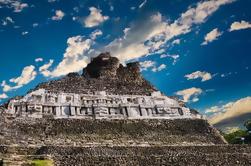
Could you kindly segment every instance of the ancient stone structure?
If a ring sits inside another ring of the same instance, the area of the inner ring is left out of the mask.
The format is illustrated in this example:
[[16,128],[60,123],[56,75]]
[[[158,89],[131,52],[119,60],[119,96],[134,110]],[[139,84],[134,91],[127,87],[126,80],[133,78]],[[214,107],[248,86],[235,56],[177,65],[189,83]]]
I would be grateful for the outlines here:
[[109,118],[116,119],[127,118],[131,119],[138,118],[191,118],[196,116],[191,114],[189,109],[185,107],[181,107],[177,101],[162,95],[160,92],[153,92],[150,96],[134,95],[107,95],[105,91],[97,92],[93,94],[85,94],[63,93],[57,93],[48,91],[44,89],[39,89],[28,94],[20,99],[13,99],[9,102],[7,111],[8,113],[18,117],[32,117],[41,118],[45,115],[51,115],[57,118],[93,118],[97,119],[102,118]]
[[[128,119],[155,118],[189,118],[200,117],[190,113],[190,109],[180,104],[178,100],[167,97],[154,89],[140,74],[140,69],[138,63],[131,63],[124,67],[120,64],[118,59],[114,57],[111,57],[109,53],[105,53],[100,55],[92,60],[90,64],[85,68],[82,76],[75,73],[70,73],[66,78],[38,86],[36,90],[32,91],[20,99],[13,99],[9,101],[7,113],[19,117],[32,117],[41,118],[45,115],[50,115],[56,118],[93,118],[97,119],[104,118],[119,119],[124,118]],[[90,88],[87,87],[83,89],[81,82],[81,80],[85,80],[85,82],[91,81]],[[117,86],[120,90],[116,90],[112,86],[116,85],[116,81],[122,83]],[[113,81],[108,88],[106,88],[108,79]],[[75,83],[74,87],[68,87]],[[144,92],[143,87],[148,93]],[[95,84],[99,82],[100,86]],[[100,88],[93,89],[98,86]],[[135,88],[135,91],[130,89]],[[70,79],[67,81],[64,79]]]
[[120,64],[117,58],[111,57],[109,53],[104,53],[91,60],[81,75],[77,73],[71,73],[60,79],[40,84],[24,96],[13,98],[0,109],[0,165],[13,165],[17,166],[30,165],[32,159],[46,159],[52,161],[57,165],[162,165],[251,165],[251,146],[238,146],[228,145],[218,131],[199,115],[197,111],[186,107],[184,103],[173,97],[168,97],[159,92],[147,81],[140,74],[139,63],[130,63],[125,66]]

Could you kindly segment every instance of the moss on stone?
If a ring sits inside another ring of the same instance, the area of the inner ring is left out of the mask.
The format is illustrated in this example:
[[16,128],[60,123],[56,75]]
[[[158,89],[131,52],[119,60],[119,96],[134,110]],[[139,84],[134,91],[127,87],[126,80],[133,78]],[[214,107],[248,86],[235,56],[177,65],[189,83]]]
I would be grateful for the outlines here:
[[53,161],[48,159],[43,160],[39,159],[35,159],[30,162],[32,166],[54,166]]

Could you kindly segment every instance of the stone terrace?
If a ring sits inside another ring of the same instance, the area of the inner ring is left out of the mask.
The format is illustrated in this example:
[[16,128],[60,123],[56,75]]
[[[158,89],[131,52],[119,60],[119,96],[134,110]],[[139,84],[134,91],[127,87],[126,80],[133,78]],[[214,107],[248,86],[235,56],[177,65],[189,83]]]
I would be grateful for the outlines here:
[[0,146],[0,156],[2,156],[3,163],[7,162],[18,165],[17,161],[22,159],[21,163],[28,159],[41,158],[46,158],[54,160],[54,165],[183,165],[237,165],[242,166],[251,164],[251,146],[237,145],[232,146],[226,145],[214,145],[212,146],[165,146],[141,147],[137,146],[133,147],[119,146],[108,147],[110,146],[84,147],[60,146],[34,146],[30,147],[16,146]]
[[129,120],[102,120],[80,119],[20,119],[8,120],[6,119],[0,123],[0,144],[10,145],[14,144],[25,145],[52,145],[87,146],[102,145],[125,146],[129,146],[140,145],[144,146],[157,145],[204,145],[223,144],[225,143],[220,134],[203,119],[177,119],[175,120],[159,119]]

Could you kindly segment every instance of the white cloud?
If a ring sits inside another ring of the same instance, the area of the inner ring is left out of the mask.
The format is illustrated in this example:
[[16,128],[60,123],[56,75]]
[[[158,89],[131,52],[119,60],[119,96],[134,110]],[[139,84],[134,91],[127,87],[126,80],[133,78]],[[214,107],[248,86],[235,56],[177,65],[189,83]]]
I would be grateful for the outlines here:
[[35,62],[42,62],[43,60],[43,58],[37,58],[36,57]]
[[28,7],[28,4],[26,3],[22,3],[18,1],[16,1],[12,3],[13,9],[14,7],[14,12],[21,12],[23,9]]
[[28,66],[24,67],[24,68],[20,76],[19,77],[10,79],[10,82],[15,83],[18,85],[22,86],[27,84],[33,80],[34,80],[37,74],[36,70],[35,72],[35,67],[32,65]]
[[14,22],[12,18],[10,17],[6,17],[6,20],[11,23],[14,24]]
[[150,68],[153,68],[156,64],[156,62],[149,60],[147,61],[140,62],[141,70],[144,70],[142,71],[147,70]]
[[213,14],[214,12],[218,10],[220,6],[228,4],[233,2],[236,0],[208,0],[206,1],[198,2],[196,6],[197,7],[190,8],[184,13],[182,15],[179,21],[181,23],[184,25],[188,25],[188,26],[192,24],[197,24],[205,22],[208,17],[209,16]]
[[202,71],[197,71],[195,72],[194,72],[190,74],[185,75],[185,76],[187,79],[188,80],[196,79],[201,78],[201,80],[202,82],[207,81],[211,79],[212,79],[212,75],[208,72]]
[[21,35],[26,35],[30,32],[27,31],[25,31],[21,33],[23,34]]
[[5,99],[9,97],[4,93],[2,94],[0,94],[0,100],[3,99]]
[[231,76],[233,74],[238,74],[235,72],[236,73],[229,72],[227,73],[223,73],[219,76],[221,77],[222,77],[222,78]]
[[65,15],[65,13],[61,10],[57,10],[56,9],[55,14],[56,15],[52,16],[52,20],[53,20],[57,21],[62,20]]
[[139,6],[139,8],[142,8],[147,2],[147,0],[144,0]]
[[38,26],[40,24],[36,23],[33,23],[32,26],[34,28]]
[[90,36],[91,39],[94,40],[99,36],[101,36],[103,34],[101,30],[98,29],[98,30],[93,31]]
[[200,45],[206,45],[211,42],[217,39],[218,39],[218,37],[222,35],[222,32],[221,32],[216,28],[214,29],[205,36],[204,40],[206,40]]
[[109,16],[104,16],[100,13],[103,11],[94,7],[90,7],[89,9],[90,11],[90,15],[85,18],[84,23],[85,27],[88,27],[89,28],[97,26],[105,21],[109,19]]
[[[251,97],[247,97],[240,99],[236,101],[227,103],[227,104],[220,106],[214,106],[206,110],[208,114],[209,113],[215,113],[214,115],[209,118],[209,122],[213,124],[215,124],[220,123],[220,122],[228,119],[235,118],[242,115],[249,113],[251,113]],[[214,111],[209,111],[212,110]]]
[[240,30],[244,29],[251,28],[251,23],[247,22],[242,20],[241,22],[236,22],[232,23],[230,28],[229,31],[232,32],[230,31]]
[[221,6],[232,2],[235,0],[212,0],[208,1],[198,2],[195,7],[189,7],[187,11],[181,14],[179,18],[172,23],[170,23],[163,19],[162,14],[158,13],[154,15],[149,19],[142,22],[133,24],[124,36],[116,39],[109,44],[104,50],[109,51],[114,55],[115,55],[122,61],[126,61],[144,56],[145,55],[151,54],[158,50],[166,44],[166,42],[175,37],[180,35],[185,34],[191,31],[193,25],[197,25],[205,22],[207,18],[213,14]]
[[165,58],[168,57],[173,59],[173,65],[175,65],[178,60],[180,56],[177,54],[171,54],[173,55],[167,54],[163,54],[159,57],[161,58]]
[[85,67],[89,61],[89,57],[86,55],[88,54],[87,51],[89,51],[91,46],[93,42],[91,39],[86,39],[82,36],[76,36],[68,38],[67,42],[68,46],[65,51],[63,60],[61,61],[53,71],[49,72],[47,72],[47,75],[53,77],[57,77],[68,74],[68,73],[73,72],[77,72],[83,69],[83,67]]
[[11,91],[15,89],[21,88],[23,86],[27,84],[33,80],[34,80],[37,74],[36,70],[35,72],[35,67],[32,65],[24,67],[20,76],[15,78],[13,78],[9,80],[10,82],[16,84],[12,86],[11,86],[6,83],[6,81],[3,81],[1,85],[3,87],[3,91],[6,92]]
[[158,72],[163,70],[167,67],[166,66],[165,64],[161,64],[160,66],[152,68],[153,73],[154,72]]
[[180,44],[180,39],[177,39],[172,42],[173,45],[177,45]]
[[3,26],[7,26],[9,24],[14,24],[15,23],[13,19],[12,18],[8,16],[7,18],[6,16],[6,18],[2,20],[2,24]]
[[141,70],[143,71],[147,71],[145,70],[151,69],[151,71],[156,72],[161,71],[166,68],[166,65],[165,64],[161,64],[161,65],[157,67],[156,64],[156,62],[149,60],[141,62],[140,61]]
[[19,88],[22,86],[14,86],[12,87],[6,83],[5,79],[3,82],[2,80],[1,86],[3,87],[3,91],[6,92],[14,90]]
[[27,3],[23,3],[19,0],[0,0],[0,8],[3,7],[11,8],[14,9],[14,12],[21,12],[23,9],[28,7],[28,4]]
[[50,75],[50,71],[48,70],[52,65],[54,61],[54,60],[51,59],[50,61],[39,68],[39,72],[44,76],[47,77]]
[[[232,0],[211,0],[197,3],[197,5],[188,8],[188,9],[185,13],[181,14],[180,18],[171,23],[163,19],[162,15],[158,13],[150,17],[150,19],[139,23],[131,24],[132,26],[124,30],[124,36],[119,38],[115,39],[110,43],[103,49],[98,50],[99,52],[108,51],[113,55],[119,58],[123,62],[133,59],[136,59],[145,55],[149,55],[162,49],[163,45],[168,41],[174,37],[190,32],[193,25],[196,25],[202,23],[222,5],[227,4],[234,1]],[[70,72],[77,72],[81,70],[89,61],[90,53],[95,53],[91,47],[93,45],[95,37],[91,39],[85,39],[81,36],[76,36],[68,39],[67,43],[68,45],[62,61],[56,66],[56,68],[47,74],[51,77],[56,77],[64,75]],[[109,19],[109,17],[101,14],[101,10],[91,6],[90,11],[90,15],[85,18],[84,23],[86,27],[94,27]],[[161,65],[159,69],[163,69],[165,65]],[[178,56],[173,57],[175,61],[178,57]]]
[[186,102],[197,102],[199,100],[198,96],[203,92],[202,89],[193,87],[192,88],[186,89],[176,92],[176,95],[182,96],[183,97],[183,101]]

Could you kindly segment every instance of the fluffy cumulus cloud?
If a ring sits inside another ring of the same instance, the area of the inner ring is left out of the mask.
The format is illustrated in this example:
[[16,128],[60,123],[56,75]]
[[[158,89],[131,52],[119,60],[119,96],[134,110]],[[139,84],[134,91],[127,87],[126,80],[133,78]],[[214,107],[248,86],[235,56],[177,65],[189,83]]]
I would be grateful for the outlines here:
[[175,95],[182,96],[184,102],[197,102],[199,100],[198,96],[203,93],[202,89],[193,87],[192,88],[181,90],[175,93],[177,94]]
[[57,21],[62,20],[65,15],[65,13],[61,10],[56,10],[55,13],[54,17],[53,15],[51,19]]
[[105,21],[109,19],[109,16],[104,16],[100,13],[102,12],[101,10],[94,7],[90,7],[89,9],[90,11],[90,15],[88,16],[84,19],[84,23],[85,27],[91,28],[92,27],[98,26],[99,25]]
[[[116,56],[123,62],[130,60],[139,58],[145,55],[148,55],[159,51],[163,53],[163,46],[169,41],[175,37],[190,32],[192,29],[193,25],[201,24],[221,6],[233,2],[233,0],[210,0],[206,1],[203,1],[189,7],[188,10],[182,13],[180,17],[172,22],[165,20],[160,13],[153,14],[149,19],[142,22],[133,24],[124,30],[124,35],[115,39],[102,49],[98,51],[110,51],[112,55]],[[68,47],[67,47],[61,62],[54,68],[50,72],[48,68],[41,74],[51,77],[56,77],[64,75],[70,72],[79,72],[89,62],[90,52],[93,52],[91,47],[95,42],[94,40],[103,33],[97,30],[91,34],[89,39],[87,39],[82,36],[78,36],[70,37],[67,41]],[[94,7],[89,7],[90,15],[84,19],[84,23],[85,27],[94,27],[99,25],[110,18],[107,16],[103,16],[101,10]],[[155,65],[152,69],[152,71],[160,71],[166,68],[165,64],[161,64],[158,66]],[[62,19],[64,15],[62,11],[56,11],[56,16],[52,19],[57,20]],[[173,56],[175,62],[180,56]],[[49,63],[44,65],[53,65]],[[174,43],[179,43],[179,40]],[[6,83],[4,87],[8,86]]]
[[51,59],[50,61],[39,68],[39,72],[44,76],[47,77],[50,75],[50,71],[48,70],[52,65],[54,61],[54,60]]
[[[112,55],[116,56],[123,62],[134,59],[157,52],[163,53],[163,47],[166,43],[166,42],[175,37],[190,32],[193,25],[201,24],[222,5],[224,5],[233,2],[233,0],[211,0],[198,3],[194,6],[189,7],[187,11],[181,14],[181,15],[178,19],[171,23],[163,19],[162,15],[159,13],[152,15],[149,20],[138,23],[132,24],[132,26],[124,30],[124,35],[115,39],[102,49],[98,50],[101,52],[104,51],[108,51],[112,53]],[[69,73],[70,72],[77,72],[87,65],[89,61],[90,53],[93,52],[91,47],[95,42],[94,40],[103,33],[98,30],[90,34],[90,39],[86,39],[82,36],[77,36],[69,38],[67,42],[68,46],[61,62],[51,71],[46,70],[46,75],[52,77],[58,77]],[[95,27],[109,19],[109,17],[101,14],[101,10],[94,7],[89,7],[90,15],[84,19],[84,23],[85,27]],[[151,69],[153,71],[160,71],[166,68],[165,63],[158,66],[154,65]],[[169,56],[174,59],[174,63],[179,59],[179,55]],[[174,42],[179,44],[179,41]]]
[[166,65],[164,64],[160,64],[162,65],[157,66],[156,62],[149,60],[141,62],[140,61],[141,70],[143,71],[147,71],[145,70],[151,69],[151,71],[156,72],[164,70],[166,67]]
[[77,72],[81,70],[82,70],[82,68],[86,66],[89,61],[89,57],[85,55],[87,55],[93,42],[94,41],[90,39],[86,39],[82,36],[76,36],[68,38],[67,42],[68,46],[64,54],[63,60],[57,65],[55,69],[49,72],[50,71],[46,71],[46,75],[50,76],[51,77],[57,77],[68,74],[68,73],[73,72]]
[[211,42],[217,39],[218,39],[218,37],[222,35],[222,32],[221,32],[216,28],[214,29],[205,36],[204,41],[201,45],[206,45]]
[[190,74],[185,75],[185,76],[187,79],[188,80],[197,79],[201,78],[201,80],[202,82],[207,81],[212,79],[212,75],[208,72],[202,71],[198,71],[194,72]]
[[166,65],[164,64],[162,64],[157,67],[152,68],[152,71],[155,72],[161,71],[165,69],[166,67]]
[[5,7],[14,9],[12,10],[17,13],[22,11],[23,9],[28,7],[28,4],[26,3],[24,3],[20,0],[0,0],[0,7]]
[[102,31],[98,29],[98,30],[93,31],[90,36],[91,39],[94,40],[99,36],[103,35]]
[[214,106],[206,110],[206,113],[213,113],[213,114],[209,119],[210,123],[215,124],[220,123],[224,121],[230,120],[234,123],[234,119],[246,114],[250,114],[251,112],[251,97],[246,97],[236,101],[227,103],[227,104],[220,106]]
[[9,97],[4,93],[2,94],[0,94],[0,100],[3,99],[5,99]]
[[43,58],[37,58],[36,57],[35,62],[42,62],[43,60]]
[[2,88],[3,92],[8,92],[13,90],[16,89],[20,88],[22,86],[14,86],[12,87],[6,83],[5,79],[3,82],[2,80],[1,86],[3,89]]
[[247,22],[242,20],[241,22],[233,22],[231,25],[231,26],[229,30],[230,32],[233,31],[245,29],[251,28],[251,23]]
[[141,70],[144,70],[142,71],[147,70],[150,68],[151,68],[155,67],[156,63],[156,62],[149,60],[141,62],[140,61]]
[[142,22],[133,24],[126,32],[122,37],[116,39],[109,44],[105,49],[111,52],[112,54],[117,56],[120,60],[125,61],[141,57],[155,52],[162,48],[169,40],[177,36],[188,33],[192,30],[193,25],[197,25],[205,22],[209,16],[211,16],[214,12],[218,10],[220,6],[228,4],[235,0],[212,0],[208,1],[203,1],[198,3],[194,6],[190,6],[186,12],[182,13],[180,17],[174,21],[170,23],[162,18],[162,14],[158,13],[150,17],[151,18]]
[[37,74],[36,70],[35,72],[35,67],[32,65],[28,66],[26,66],[22,71],[21,75],[19,77],[13,78],[9,80],[10,82],[11,83],[15,85],[11,86],[6,83],[6,81],[3,81],[1,85],[3,87],[3,91],[5,92],[12,91],[12,90],[20,88],[25,85],[29,83],[33,80],[34,80]]
[[10,82],[15,83],[18,85],[22,86],[23,85],[27,84],[31,81],[34,80],[37,74],[36,70],[35,72],[35,67],[32,65],[28,66],[24,67],[24,68],[20,76],[19,77],[10,79]]

